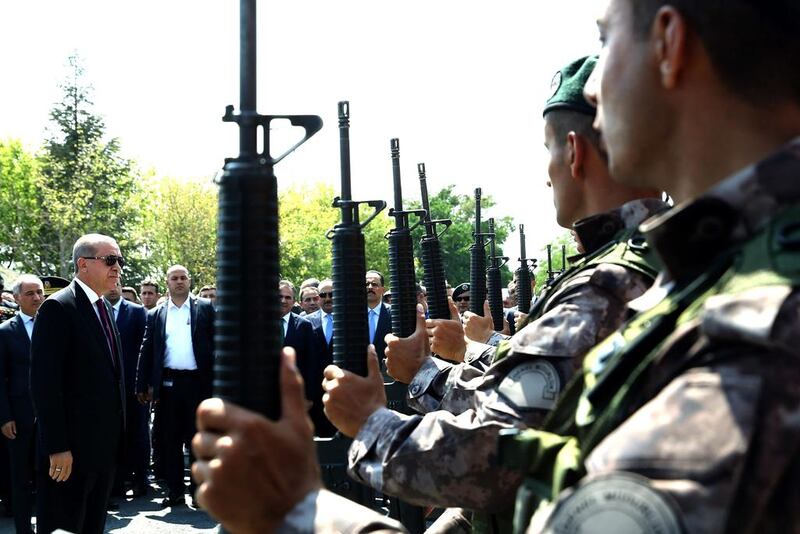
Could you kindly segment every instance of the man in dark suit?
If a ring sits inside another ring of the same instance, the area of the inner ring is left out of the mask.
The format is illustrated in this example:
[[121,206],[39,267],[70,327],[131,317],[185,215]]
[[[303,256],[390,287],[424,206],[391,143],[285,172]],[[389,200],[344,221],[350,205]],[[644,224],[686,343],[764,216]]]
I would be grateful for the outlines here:
[[315,427],[315,435],[323,437],[335,435],[336,429],[324,414],[322,400],[323,391],[321,385],[324,368],[333,362],[333,281],[327,278],[319,283],[318,290],[320,309],[304,317],[312,324],[316,347],[317,365],[317,376],[312,385],[317,385],[310,398],[313,404],[311,408],[310,414]]
[[13,509],[16,532],[20,534],[32,533],[31,520],[34,466],[35,420],[29,385],[30,365],[30,339],[32,334],[34,319],[44,299],[44,292],[41,280],[34,275],[22,275],[14,282],[12,292],[20,310],[16,316],[0,325],[0,430],[8,441]]
[[366,271],[366,284],[368,309],[367,309],[369,329],[370,341],[375,347],[379,362],[383,362],[386,345],[384,338],[391,330],[391,321],[390,308],[382,302],[382,297],[386,290],[384,283],[384,276],[379,272],[374,270]]
[[37,433],[39,441],[39,472],[37,482],[37,531],[48,534],[58,528],[73,532],[101,534],[104,528],[107,505],[119,453],[125,418],[124,372],[121,357],[121,342],[108,305],[101,295],[116,285],[124,262],[117,244],[112,238],[98,234],[88,234],[78,239],[73,248],[73,260],[76,276],[69,286],[49,297],[41,306],[36,318],[31,343],[31,393],[37,419]]
[[[195,413],[200,401],[211,396],[212,390],[214,351],[214,329],[215,311],[210,301],[190,294],[191,280],[188,270],[180,265],[174,265],[167,270],[168,300],[148,313],[144,338],[140,352],[137,372],[136,389],[140,402],[160,402],[160,408],[156,416],[162,418],[164,466],[169,495],[161,502],[163,508],[185,504],[184,461],[184,444],[191,453],[191,440],[195,432]],[[194,493],[194,483],[190,478],[190,493]]]
[[[281,280],[278,285],[280,308],[280,315],[281,329],[283,336],[283,347],[290,346],[296,350],[296,364],[303,377],[305,385],[306,398],[312,402],[312,406],[309,412],[315,425],[320,424],[322,432],[329,432],[327,425],[327,420],[321,410],[321,390],[322,372],[319,366],[323,356],[319,354],[321,347],[313,329],[312,323],[292,310],[292,306],[296,299],[294,286],[289,280]],[[316,398],[319,397],[319,404],[315,410]]]
[[147,491],[147,472],[150,455],[149,430],[149,404],[143,405],[138,402],[135,391],[136,368],[145,330],[146,312],[143,306],[129,301],[121,296],[120,283],[104,295],[110,303],[120,336],[125,379],[127,423],[124,438],[124,459],[118,467],[115,486],[115,491],[123,492],[125,482],[130,482],[134,497],[143,496]]

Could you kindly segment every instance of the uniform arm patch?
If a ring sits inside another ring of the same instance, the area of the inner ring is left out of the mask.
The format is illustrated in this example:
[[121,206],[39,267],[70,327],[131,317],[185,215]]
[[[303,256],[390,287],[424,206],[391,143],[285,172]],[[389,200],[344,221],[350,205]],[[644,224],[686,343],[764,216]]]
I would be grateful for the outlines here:
[[503,378],[497,390],[500,395],[517,409],[521,410],[532,409],[551,410],[561,389],[562,382],[559,374],[555,366],[545,359],[535,359],[516,366]]

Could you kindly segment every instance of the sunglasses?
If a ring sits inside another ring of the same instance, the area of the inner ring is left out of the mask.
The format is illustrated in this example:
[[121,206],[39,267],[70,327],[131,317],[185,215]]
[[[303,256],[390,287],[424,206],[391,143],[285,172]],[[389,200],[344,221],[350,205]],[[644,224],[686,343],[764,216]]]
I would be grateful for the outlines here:
[[464,301],[465,302],[469,302],[470,298],[469,296],[462,296],[452,299],[456,302],[460,302]]
[[330,292],[321,292],[318,294],[320,298],[331,298],[333,297],[333,293],[332,291]]
[[105,255],[107,256],[81,257],[84,259],[103,260],[108,267],[112,266],[117,262],[122,269],[125,265],[125,261],[122,256],[110,255]]

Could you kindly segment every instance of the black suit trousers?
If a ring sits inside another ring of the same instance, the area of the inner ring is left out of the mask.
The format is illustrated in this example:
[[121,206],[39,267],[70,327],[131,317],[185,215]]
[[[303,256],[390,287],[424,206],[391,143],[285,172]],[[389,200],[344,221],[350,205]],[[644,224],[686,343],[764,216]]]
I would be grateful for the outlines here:
[[60,528],[70,532],[85,534],[103,534],[107,513],[107,505],[114,479],[115,469],[113,465],[106,470],[73,473],[66,482],[55,482],[49,476],[49,458],[41,458],[39,471],[37,477],[37,534],[48,534]]
[[24,427],[18,426],[15,439],[6,441],[9,450],[11,486],[13,510],[16,533],[28,533],[31,529],[31,522],[33,498],[34,457],[35,447],[35,427]]
[[[167,484],[171,496],[180,496],[185,493],[184,474],[184,446],[189,450],[191,461],[195,460],[191,451],[191,441],[196,431],[196,411],[201,401],[210,396],[210,386],[199,371],[175,371],[164,369],[164,379],[160,392],[160,407],[159,416],[162,417],[163,459]],[[194,485],[190,480],[190,488],[194,489]]]

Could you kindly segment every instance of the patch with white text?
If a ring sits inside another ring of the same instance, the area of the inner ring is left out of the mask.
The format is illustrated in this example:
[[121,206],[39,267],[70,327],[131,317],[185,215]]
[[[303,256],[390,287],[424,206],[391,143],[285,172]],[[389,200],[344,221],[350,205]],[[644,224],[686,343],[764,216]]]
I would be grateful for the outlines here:
[[534,361],[526,362],[516,366],[504,377],[498,388],[498,393],[518,409],[542,409],[549,410],[554,406],[557,396],[561,389],[561,379],[555,367],[549,361],[539,359]]
[[669,497],[653,488],[647,479],[632,473],[615,473],[596,477],[580,485],[572,492],[561,499],[552,512],[543,530],[545,534],[680,534],[685,532],[681,521],[676,512],[676,505],[672,503]]

